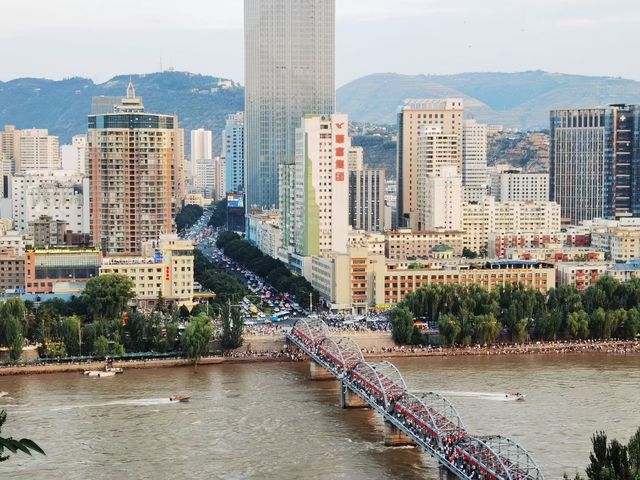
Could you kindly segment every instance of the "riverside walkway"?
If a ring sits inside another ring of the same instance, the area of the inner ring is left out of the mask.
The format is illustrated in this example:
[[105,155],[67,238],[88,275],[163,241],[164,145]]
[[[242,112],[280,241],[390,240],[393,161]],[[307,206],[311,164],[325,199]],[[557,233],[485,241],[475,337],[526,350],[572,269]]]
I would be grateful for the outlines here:
[[320,319],[297,319],[287,339],[310,357],[311,377],[317,379],[337,379],[340,383],[340,403],[343,408],[371,408],[383,417],[385,425],[385,444],[390,446],[417,445],[440,464],[442,479],[449,472],[458,478],[472,480],[545,480],[542,472],[526,450],[513,441],[503,436],[472,436],[466,429],[454,405],[444,397],[434,392],[413,394],[408,389],[402,375],[394,365],[386,361],[375,363],[366,362],[358,345],[352,338],[330,337],[328,326]]

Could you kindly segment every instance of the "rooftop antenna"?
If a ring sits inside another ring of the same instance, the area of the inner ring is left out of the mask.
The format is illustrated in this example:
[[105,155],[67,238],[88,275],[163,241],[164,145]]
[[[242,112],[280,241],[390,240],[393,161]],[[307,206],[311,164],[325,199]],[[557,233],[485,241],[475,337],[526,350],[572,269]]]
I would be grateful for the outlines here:
[[131,99],[134,98],[135,98],[135,90],[134,85],[133,85],[131,76],[130,75],[129,85],[128,83],[127,90],[127,98]]

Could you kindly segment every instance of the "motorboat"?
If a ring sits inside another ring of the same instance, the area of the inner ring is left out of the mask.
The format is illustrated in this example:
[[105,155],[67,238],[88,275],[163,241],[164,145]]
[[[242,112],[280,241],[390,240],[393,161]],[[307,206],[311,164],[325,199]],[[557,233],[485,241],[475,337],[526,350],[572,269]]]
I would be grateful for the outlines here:
[[84,371],[83,374],[90,377],[95,377],[99,378],[106,377],[111,377],[116,375],[116,372],[112,371],[96,370],[93,370],[89,371]]
[[523,394],[519,392],[507,392],[505,395],[507,399],[512,400],[520,401],[524,401],[526,398],[526,394]]
[[187,402],[191,399],[190,395],[186,394],[178,394],[170,397],[169,400],[172,402]]
[[121,374],[124,372],[123,368],[119,367],[113,367],[107,366],[105,369],[106,372],[113,372],[116,374]]

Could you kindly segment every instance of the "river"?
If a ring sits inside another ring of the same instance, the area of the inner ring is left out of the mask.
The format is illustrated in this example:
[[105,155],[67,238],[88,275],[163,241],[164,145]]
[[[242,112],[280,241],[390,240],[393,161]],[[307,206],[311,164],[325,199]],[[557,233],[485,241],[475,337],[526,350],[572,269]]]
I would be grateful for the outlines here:
[[[369,410],[340,410],[336,382],[310,382],[307,363],[256,363],[199,367],[196,374],[189,367],[130,371],[112,378],[94,379],[75,374],[0,377],[0,391],[8,391],[11,396],[0,398],[0,406],[10,414],[2,435],[33,438],[47,451],[47,457],[19,455],[0,465],[3,479],[247,479],[438,479],[437,470],[432,461],[414,448],[386,449],[382,443],[382,422]],[[625,442],[640,424],[640,356],[589,355],[554,356],[407,358],[393,360],[412,390],[445,392],[456,405],[469,431],[480,434],[499,433],[512,437],[531,452],[549,480],[561,478],[563,472],[573,473],[587,463],[592,432],[602,429]],[[527,393],[527,402],[505,402],[499,392],[515,391]],[[185,390],[194,396],[189,403],[169,403],[168,396]]]

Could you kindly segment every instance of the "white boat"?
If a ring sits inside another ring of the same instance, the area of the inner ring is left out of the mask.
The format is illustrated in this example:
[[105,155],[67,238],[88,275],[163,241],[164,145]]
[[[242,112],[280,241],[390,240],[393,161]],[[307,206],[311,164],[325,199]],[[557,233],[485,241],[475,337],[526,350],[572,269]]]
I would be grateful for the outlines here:
[[507,392],[505,395],[507,399],[511,400],[524,401],[526,398],[526,394],[524,394],[517,392]]
[[108,372],[113,372],[117,374],[122,374],[124,370],[120,367],[106,367],[105,371]]
[[88,376],[91,377],[96,377],[100,378],[105,377],[111,377],[116,375],[116,372],[112,371],[97,371],[93,370],[95,371],[84,371],[83,374]]

